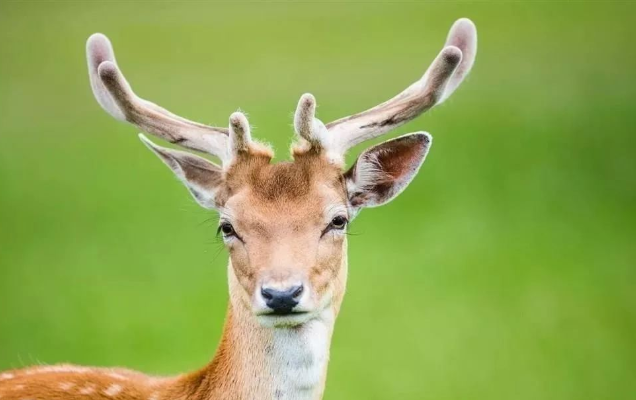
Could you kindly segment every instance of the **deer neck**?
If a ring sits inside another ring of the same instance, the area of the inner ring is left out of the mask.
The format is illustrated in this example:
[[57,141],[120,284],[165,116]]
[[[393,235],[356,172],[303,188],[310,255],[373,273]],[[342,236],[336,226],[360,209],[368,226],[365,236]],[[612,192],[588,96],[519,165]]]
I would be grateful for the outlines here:
[[[335,296],[333,304],[326,308],[314,319],[300,326],[283,328],[271,328],[260,325],[249,309],[241,301],[236,294],[238,283],[230,264],[229,270],[230,302],[221,341],[214,358],[210,364],[202,370],[185,377],[180,383],[185,398],[208,399],[250,399],[313,400],[322,398],[326,378],[331,338],[342,295]],[[343,268],[346,274],[346,259]]]

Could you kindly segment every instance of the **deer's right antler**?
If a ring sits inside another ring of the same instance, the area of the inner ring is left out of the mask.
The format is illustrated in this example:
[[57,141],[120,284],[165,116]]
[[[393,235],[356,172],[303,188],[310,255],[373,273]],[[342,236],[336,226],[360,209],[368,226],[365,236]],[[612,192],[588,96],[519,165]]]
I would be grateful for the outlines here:
[[91,86],[95,97],[103,109],[116,119],[128,122],[136,126],[143,131],[184,147],[203,152],[219,157],[225,164],[228,159],[228,128],[212,127],[182,118],[155,104],[140,98],[134,93],[117,65],[112,46],[107,37],[102,34],[92,34],[87,43],[87,57]]

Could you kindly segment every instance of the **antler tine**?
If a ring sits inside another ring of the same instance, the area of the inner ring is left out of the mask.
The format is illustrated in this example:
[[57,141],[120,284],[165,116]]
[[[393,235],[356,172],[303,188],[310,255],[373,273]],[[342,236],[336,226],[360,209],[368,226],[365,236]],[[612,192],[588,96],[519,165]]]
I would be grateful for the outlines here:
[[301,97],[298,103],[294,118],[294,127],[297,134],[302,138],[309,142],[312,147],[319,149],[327,144],[323,142],[329,137],[326,134],[327,131],[325,126],[320,120],[315,117],[316,107],[316,101],[313,95],[309,93],[305,93]]
[[463,18],[454,23],[451,29],[445,46],[433,62],[421,79],[410,86],[398,95],[387,101],[366,111],[331,122],[326,125],[337,151],[344,152],[354,145],[381,135],[415,118],[434,106],[444,101],[459,85],[468,73],[474,62],[476,51],[477,38],[475,25],[469,19]]
[[237,159],[242,159],[242,156],[256,157],[268,162],[273,158],[274,154],[270,146],[252,139],[250,126],[247,117],[241,112],[234,112],[229,119],[229,149],[228,156],[224,164],[224,168],[230,168]]
[[143,131],[184,147],[218,156],[224,163],[227,158],[228,129],[209,126],[188,120],[178,116],[155,104],[140,98],[135,94],[119,69],[116,62],[112,46],[107,37],[101,34],[94,34],[87,40],[87,59],[91,86],[96,99],[103,109],[116,119],[131,123]]
[[456,69],[446,87],[443,96],[439,101],[440,103],[447,99],[457,88],[470,71],[474,63],[477,49],[477,35],[476,28],[473,22],[466,18],[461,18],[454,23],[449,32],[445,46],[454,46],[460,49],[462,53],[462,61]]
[[229,138],[230,150],[233,156],[243,152],[249,152],[251,141],[251,133],[248,121],[245,115],[240,112],[234,112],[229,119]]
[[305,93],[300,97],[294,117],[294,130],[301,140],[294,143],[292,147],[292,154],[295,157],[301,154],[320,154],[326,157],[329,162],[335,165],[344,165],[344,152],[338,151],[335,145],[334,138],[327,129],[323,122],[316,117],[316,101],[313,95],[309,93]]

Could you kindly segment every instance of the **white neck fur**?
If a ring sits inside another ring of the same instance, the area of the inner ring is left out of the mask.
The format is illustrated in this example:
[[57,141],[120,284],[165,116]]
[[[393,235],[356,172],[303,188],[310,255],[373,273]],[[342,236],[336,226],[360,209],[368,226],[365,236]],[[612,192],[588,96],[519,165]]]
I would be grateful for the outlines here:
[[332,310],[325,310],[319,318],[311,321],[298,328],[275,329],[274,333],[271,353],[266,355],[271,369],[272,379],[272,399],[287,400],[308,400],[321,398],[322,394],[329,356],[329,350],[334,319]]

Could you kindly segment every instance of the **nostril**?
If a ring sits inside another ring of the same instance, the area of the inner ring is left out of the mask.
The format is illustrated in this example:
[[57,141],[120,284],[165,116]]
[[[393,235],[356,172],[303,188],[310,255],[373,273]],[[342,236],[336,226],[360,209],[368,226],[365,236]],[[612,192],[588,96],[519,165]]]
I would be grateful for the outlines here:
[[300,285],[293,291],[292,296],[293,298],[297,298],[298,297],[303,293],[304,289],[305,288],[301,285]]
[[261,288],[261,294],[265,300],[272,300],[274,296],[273,293],[273,291],[271,289]]

